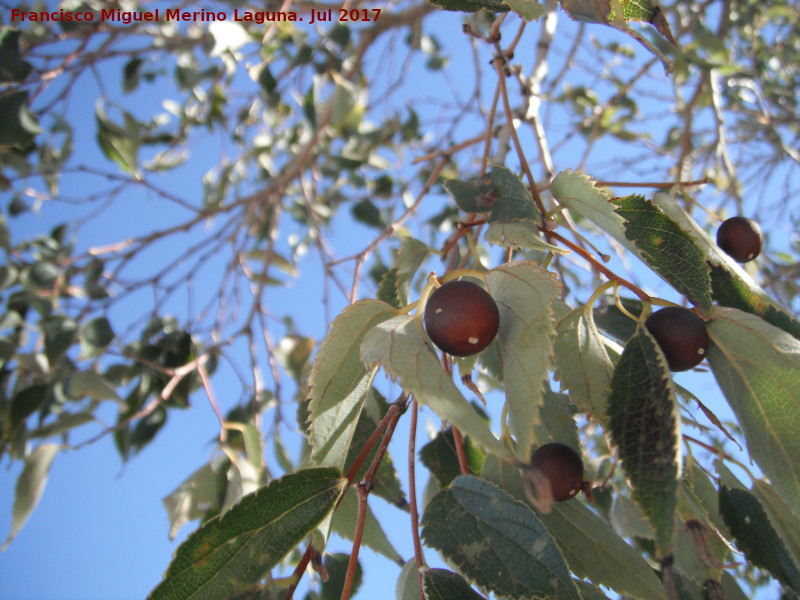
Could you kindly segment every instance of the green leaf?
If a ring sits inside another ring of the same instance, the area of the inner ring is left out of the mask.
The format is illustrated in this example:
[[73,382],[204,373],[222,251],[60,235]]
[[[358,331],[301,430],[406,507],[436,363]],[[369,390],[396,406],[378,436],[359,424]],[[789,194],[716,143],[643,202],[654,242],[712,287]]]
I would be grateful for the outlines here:
[[377,299],[390,305],[396,308],[402,308],[403,304],[398,297],[397,288],[397,268],[386,269],[380,279],[376,295]]
[[355,220],[372,227],[385,230],[386,224],[378,208],[374,203],[367,199],[364,199],[352,206],[351,212]]
[[705,255],[710,271],[713,299],[720,305],[739,309],[759,316],[769,323],[784,330],[800,340],[800,321],[780,305],[758,286],[744,269],[718,248],[716,244],[696,222],[689,216],[672,195],[664,193],[655,193],[653,200],[668,216],[693,237],[695,243]]
[[488,219],[489,223],[505,222],[523,220],[540,222],[541,218],[528,189],[516,175],[509,168],[502,166],[493,166],[489,172],[489,177],[494,194],[495,200],[491,207],[491,211]]
[[406,562],[401,571],[395,587],[395,600],[420,600],[418,572],[415,559],[413,558]]
[[21,31],[5,28],[0,33],[0,82],[16,82],[23,81],[33,69],[32,65],[23,59],[19,49],[19,39],[21,35]]
[[[665,591],[658,577],[639,551],[627,543],[599,517],[577,499],[554,504],[549,514],[537,512],[538,517],[556,541],[571,571],[580,578],[587,578],[597,585],[604,585],[620,593],[650,600],[665,598]],[[490,457],[485,463],[482,477],[500,486],[520,501],[526,502],[526,498],[519,470]]]
[[89,423],[99,422],[91,412],[80,412],[76,413],[60,413],[55,421],[41,426],[30,432],[31,437],[45,438],[65,434],[71,430]]
[[0,95],[0,122],[4,123],[0,130],[0,147],[5,146],[14,147],[24,151],[30,148],[35,137],[41,130],[35,117],[28,107],[28,91],[17,91],[6,94]]
[[[438,432],[435,438],[421,449],[419,453],[421,461],[437,479],[441,487],[447,486],[461,473],[452,428]],[[484,458],[483,454],[475,448],[468,438],[462,438],[464,452],[467,464],[471,473],[476,474],[480,473]]]
[[566,170],[557,174],[551,184],[551,193],[558,202],[579,215],[591,221],[603,231],[611,236],[636,255],[638,255],[636,248],[625,236],[624,219],[615,212],[616,207],[612,201],[612,194],[606,188],[598,188],[593,180],[580,172]]
[[72,397],[80,398],[86,397],[96,400],[115,400],[122,401],[113,385],[101,375],[93,371],[85,371],[71,375],[69,381],[69,392]]
[[485,598],[473,590],[471,586],[459,575],[445,569],[429,569],[427,568],[423,570],[423,587],[426,600],[485,600]]
[[476,213],[489,212],[496,201],[496,196],[493,187],[490,175],[487,174],[479,178],[475,178],[465,181],[452,179],[444,181],[443,186],[444,190],[451,196],[460,210],[466,213]]
[[310,374],[310,441],[312,445],[311,464],[343,467],[358,419],[366,392],[370,386],[373,375],[362,363],[359,350],[363,338],[371,328],[397,314],[395,309],[388,304],[374,300],[362,300],[347,307],[334,321],[319,348]]
[[[387,450],[382,459],[373,482],[374,487],[372,493],[381,497],[399,508],[408,510],[408,502],[399,480],[389,452]],[[349,470],[369,438],[377,428],[378,424],[370,415],[367,410],[362,410],[350,447],[345,464],[346,466],[345,473]],[[360,481],[378,451],[379,444],[375,444],[363,463],[362,467],[353,479],[356,481]]]
[[595,324],[591,307],[581,307],[571,311],[556,324],[557,337],[554,343],[555,359],[555,376],[569,392],[572,399],[582,410],[590,411],[596,419],[603,421],[606,415],[609,387],[614,368],[605,346],[611,341],[602,337]]
[[73,319],[61,316],[53,316],[43,320],[41,326],[45,336],[44,342],[45,346],[45,353],[52,365],[56,360],[63,356],[77,338],[78,326]]
[[4,551],[24,525],[36,507],[40,499],[46,485],[51,465],[61,446],[56,444],[39,444],[25,459],[25,464],[16,484],[14,504],[12,514],[12,523],[11,532],[2,547]]
[[471,436],[474,442],[489,452],[502,456],[509,454],[505,447],[492,433],[473,407],[469,404],[440,364],[438,358],[427,342],[420,317],[401,315],[379,324],[372,328],[364,337],[361,349],[362,360],[369,367],[382,366],[392,378],[399,379],[404,390],[415,397],[420,403],[430,406],[439,417],[458,427],[462,434]]
[[504,0],[504,3],[511,7],[511,9],[526,21],[530,22],[531,21],[537,20],[546,14],[546,9],[544,5],[537,0]]
[[422,535],[428,545],[438,550],[472,582],[501,596],[522,597],[555,597],[564,600],[581,598],[563,556],[556,543],[532,510],[495,485],[472,476],[460,476],[446,489],[438,493],[430,500],[422,520]]
[[538,409],[541,402],[553,350],[552,339],[554,332],[553,312],[551,303],[561,291],[561,287],[554,273],[550,273],[533,261],[516,261],[497,267],[488,273],[487,284],[490,293],[497,304],[500,315],[500,325],[496,342],[501,350],[503,366],[503,379],[513,432],[517,438],[517,456],[522,460],[528,461],[533,443],[533,426],[539,422]]
[[[328,575],[328,579],[323,579],[321,589],[320,600],[340,600],[344,586],[350,555],[343,553],[325,554],[324,565]],[[363,571],[359,561],[357,560],[355,574],[351,589],[351,597],[355,597],[363,579]]]
[[531,219],[514,221],[501,221],[490,224],[485,234],[486,241],[490,244],[515,249],[539,250],[545,252],[553,252],[559,254],[570,254],[569,250],[544,242],[539,236],[538,221]]
[[96,140],[106,156],[117,164],[121,170],[133,175],[136,173],[138,164],[138,153],[141,143],[139,132],[134,130],[137,124],[136,120],[124,110],[125,127],[120,126],[112,121],[106,113],[102,100],[98,100],[95,110],[95,116],[97,127]]
[[103,351],[114,338],[114,333],[108,320],[104,317],[99,317],[81,325],[80,329],[81,345],[82,353],[86,358],[97,356],[103,352]]
[[227,598],[256,584],[293,548],[298,544],[329,514],[345,487],[346,481],[336,468],[310,468],[285,476],[246,496],[222,516],[206,522],[179,547],[162,581],[148,596],[149,600],[218,599]]
[[782,583],[792,588],[795,592],[800,593],[800,569],[789,554],[784,544],[772,526],[767,515],[754,495],[743,489],[732,489],[722,485],[719,492],[719,506],[721,515],[734,537],[738,546],[745,554],[749,562],[772,573]]
[[625,219],[625,235],[638,249],[645,262],[679,292],[687,297],[703,314],[708,315],[711,309],[711,280],[703,252],[694,242],[692,237],[655,205],[638,194],[615,199],[616,213]]
[[424,261],[430,250],[426,244],[412,237],[406,237],[402,241],[397,253],[395,264],[397,269],[397,274],[396,285],[398,297],[402,304],[406,304],[410,302],[410,287],[415,274]]
[[[396,563],[402,565],[404,561],[389,540],[380,523],[368,504],[363,532],[362,543],[366,546]],[[350,488],[345,494],[341,502],[333,515],[331,523],[333,531],[348,540],[353,540],[358,513],[358,500],[355,488]]]
[[791,510],[772,485],[762,480],[754,480],[752,491],[768,515],[771,523],[786,546],[795,563],[800,565],[800,518]]
[[611,391],[608,401],[609,423],[612,441],[618,448],[624,469],[631,481],[633,497],[654,528],[657,554],[660,559],[671,555],[674,539],[678,479],[680,472],[680,421],[677,402],[666,361],[657,343],[644,326],[640,323],[635,334],[626,346],[620,358],[611,381]]
[[219,501],[218,476],[210,464],[206,464],[191,475],[172,492],[162,500],[170,522],[169,537],[172,541],[182,526],[195,519],[201,519],[212,510],[219,510]]
[[800,341],[756,316],[731,308],[716,308],[707,329],[712,342],[709,348],[708,361],[716,379],[743,430],[751,456],[794,511],[800,515],[800,438],[797,434],[800,421]]

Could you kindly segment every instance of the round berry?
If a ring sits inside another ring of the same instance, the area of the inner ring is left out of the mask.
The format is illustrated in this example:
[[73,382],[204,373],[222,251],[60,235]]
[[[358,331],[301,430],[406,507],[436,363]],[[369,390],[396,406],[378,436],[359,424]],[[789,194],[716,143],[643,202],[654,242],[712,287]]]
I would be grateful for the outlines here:
[[737,262],[744,263],[751,261],[757,257],[761,251],[763,240],[759,225],[754,221],[745,217],[735,216],[724,221],[717,230],[717,245]]
[[704,321],[692,311],[681,307],[667,307],[659,310],[649,316],[645,322],[645,326],[656,340],[665,356],[670,370],[675,371],[683,371],[693,368],[703,360],[706,354],[710,341]]
[[532,455],[530,466],[538,470],[548,481],[551,487],[554,500],[563,501],[570,499],[583,489],[584,483],[583,477],[584,473],[584,465],[578,453],[570,447],[561,443],[548,443],[538,448]]
[[499,312],[496,304],[490,295],[479,285],[466,281],[452,281],[443,285],[432,293],[427,302],[424,315],[425,328],[430,338],[438,348],[454,356],[467,356],[478,353],[489,345],[497,333],[499,325]]

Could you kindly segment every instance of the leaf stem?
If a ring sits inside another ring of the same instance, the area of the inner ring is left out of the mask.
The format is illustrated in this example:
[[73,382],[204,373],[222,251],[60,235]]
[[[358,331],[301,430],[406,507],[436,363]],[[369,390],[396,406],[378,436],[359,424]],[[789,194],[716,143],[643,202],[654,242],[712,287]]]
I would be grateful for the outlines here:
[[469,474],[469,470],[463,445],[463,440],[459,431],[454,425],[452,427],[458,460],[461,473],[465,475]]

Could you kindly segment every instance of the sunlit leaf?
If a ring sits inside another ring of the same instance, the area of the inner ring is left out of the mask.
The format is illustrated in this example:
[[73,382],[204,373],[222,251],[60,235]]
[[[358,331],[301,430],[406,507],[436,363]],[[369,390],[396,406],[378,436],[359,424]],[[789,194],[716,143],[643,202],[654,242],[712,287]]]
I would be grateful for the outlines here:
[[707,329],[712,342],[709,348],[708,360],[715,377],[744,432],[749,451],[762,470],[796,513],[800,514],[800,438],[797,434],[800,421],[800,341],[756,316],[731,308],[716,308]]
[[372,377],[371,371],[364,367],[359,354],[359,348],[364,335],[375,325],[395,315],[397,310],[386,303],[374,300],[362,300],[346,308],[333,322],[317,353],[310,375],[310,436],[313,464],[343,467],[365,395]]
[[310,468],[283,477],[247,496],[222,516],[206,522],[179,547],[162,581],[148,596],[151,600],[167,599],[174,600],[206,598],[210,600],[229,597],[254,585],[329,514],[342,492],[346,483],[337,468]]
[[503,366],[503,378],[512,427],[518,442],[517,454],[520,459],[528,460],[533,442],[533,425],[539,421],[538,412],[553,351],[552,340],[554,333],[554,323],[551,302],[562,290],[554,274],[547,271],[533,261],[517,261],[497,267],[488,273],[487,280],[488,290],[497,304],[500,314],[500,325],[496,341],[501,350]]
[[415,397],[420,403],[430,406],[439,417],[458,427],[462,434],[470,436],[474,442],[490,452],[503,456],[508,454],[506,448],[492,433],[473,407],[469,404],[442,367],[436,355],[426,341],[420,317],[402,315],[395,317],[374,327],[365,335],[362,347],[362,357],[367,367],[382,366],[392,378],[399,379],[404,390]]

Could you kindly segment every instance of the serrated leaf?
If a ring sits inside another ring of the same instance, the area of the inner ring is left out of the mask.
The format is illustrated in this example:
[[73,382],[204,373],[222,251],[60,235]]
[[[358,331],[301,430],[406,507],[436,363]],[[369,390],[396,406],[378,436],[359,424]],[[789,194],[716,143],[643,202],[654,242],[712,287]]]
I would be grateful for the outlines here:
[[545,252],[553,252],[559,254],[570,254],[569,250],[547,243],[539,237],[538,221],[531,219],[514,221],[503,221],[491,223],[487,229],[485,236],[487,243],[513,249],[539,250]]
[[720,305],[739,309],[759,316],[769,323],[786,331],[800,340],[800,321],[766,294],[741,266],[723,252],[698,224],[689,216],[672,195],[664,193],[656,193],[652,200],[660,208],[685,231],[693,237],[695,243],[703,252],[709,265],[713,298]]
[[625,219],[625,235],[639,250],[639,254],[650,267],[679,292],[687,297],[703,314],[708,315],[711,309],[711,279],[702,249],[698,248],[690,234],[686,232],[653,203],[638,194],[615,199],[616,213]]
[[[556,541],[570,569],[577,577],[590,579],[594,584],[609,587],[621,594],[629,594],[637,598],[657,599],[665,598],[665,592],[658,577],[639,551],[625,542],[599,517],[577,499],[553,504],[550,514],[536,512],[539,518]],[[518,500],[525,502],[526,498],[519,470],[490,457],[485,463],[480,476],[502,487]]]
[[515,221],[521,220],[539,222],[541,218],[528,189],[512,171],[504,166],[494,166],[489,172],[489,176],[496,201],[492,204],[488,222],[493,223]]
[[749,562],[772,573],[782,583],[792,588],[795,592],[800,593],[800,570],[788,552],[772,526],[766,513],[755,496],[743,489],[733,489],[721,485],[719,493],[719,506],[721,515],[734,537],[738,546],[745,554]]
[[594,322],[593,313],[584,306],[571,311],[556,324],[556,338],[554,343],[555,361],[555,376],[568,391],[574,402],[584,410],[590,411],[596,419],[603,421],[606,415],[609,387],[614,368],[606,350],[606,345],[609,341],[602,338]]
[[[403,559],[395,549],[389,540],[380,523],[369,506],[367,505],[362,541],[363,544],[396,563],[403,564]],[[345,494],[341,502],[333,515],[331,523],[333,531],[349,540],[353,540],[358,513],[358,501],[355,488],[350,488]]]
[[458,567],[459,571],[476,584],[501,596],[522,597],[556,597],[563,600],[578,599],[580,595],[571,577],[566,563],[555,541],[531,509],[495,485],[472,476],[459,476],[449,487],[435,495],[428,504],[422,522],[422,535],[428,545],[440,551],[442,555]]
[[561,291],[561,287],[554,273],[550,273],[532,261],[517,261],[499,266],[487,274],[487,286],[491,295],[497,304],[500,315],[500,325],[495,343],[500,347],[503,365],[503,378],[513,431],[517,438],[517,456],[525,462],[529,459],[533,441],[533,426],[539,422],[538,412],[552,354],[552,339],[554,332],[553,314],[551,304]]
[[800,518],[792,511],[774,488],[768,483],[762,480],[754,480],[752,491],[768,515],[771,523],[786,546],[795,563],[800,565]]
[[305,538],[331,511],[347,483],[336,468],[310,468],[285,476],[246,496],[223,516],[206,522],[179,547],[161,582],[148,596],[149,600],[216,599],[227,598],[256,584],[293,548]]
[[485,598],[479,594],[459,575],[445,569],[425,569],[423,572],[423,587],[426,600],[485,600]]
[[385,271],[380,280],[376,295],[377,299],[399,309],[403,306],[398,296],[397,287],[397,268],[392,268]]
[[611,391],[608,401],[608,413],[611,436],[633,488],[632,495],[654,528],[657,554],[660,559],[670,555],[673,548],[678,481],[680,474],[680,422],[677,403],[666,361],[656,341],[640,322],[636,332],[626,346],[620,358],[611,381]]
[[402,315],[376,325],[364,337],[361,349],[362,360],[369,367],[382,366],[392,378],[399,379],[404,390],[415,397],[420,403],[430,406],[439,417],[458,427],[462,434],[472,437],[473,441],[489,452],[502,456],[509,454],[505,447],[492,433],[475,410],[466,400],[441,365],[436,355],[426,341],[420,317]]
[[496,201],[496,198],[490,176],[487,174],[480,177],[464,181],[452,179],[444,181],[443,186],[444,190],[451,196],[460,210],[466,213],[478,213],[489,212]]
[[39,444],[25,459],[23,469],[17,480],[15,491],[15,496],[12,514],[12,527],[8,537],[2,546],[2,550],[6,549],[22,528],[35,509],[40,499],[46,485],[50,468],[55,457],[61,448],[59,444]]
[[426,257],[430,250],[426,244],[412,237],[406,237],[402,241],[398,250],[395,264],[397,269],[396,280],[397,294],[401,303],[406,304],[410,302],[410,286],[414,276]]
[[566,170],[557,174],[551,184],[550,191],[554,198],[562,205],[589,220],[632,252],[638,256],[638,252],[635,247],[625,236],[624,219],[615,212],[616,207],[612,201],[611,194],[607,189],[597,187],[595,182],[588,176],[576,171]]
[[716,379],[743,430],[750,454],[795,512],[800,513],[800,438],[797,433],[800,422],[800,341],[756,316],[731,308],[715,308],[707,329],[712,342],[708,355],[709,364]]
[[310,377],[310,439],[312,446],[311,464],[343,467],[353,434],[355,430],[365,394],[371,383],[372,373],[364,367],[359,354],[359,350],[363,337],[373,326],[396,315],[396,310],[388,304],[375,300],[362,300],[347,307],[333,322],[316,355]]

